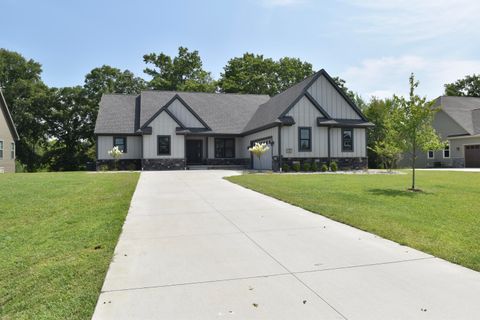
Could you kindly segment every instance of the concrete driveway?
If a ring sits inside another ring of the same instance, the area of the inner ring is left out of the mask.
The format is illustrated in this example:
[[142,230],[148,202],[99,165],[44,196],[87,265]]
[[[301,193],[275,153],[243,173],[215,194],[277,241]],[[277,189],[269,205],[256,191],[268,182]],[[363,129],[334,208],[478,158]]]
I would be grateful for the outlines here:
[[173,172],[142,172],[126,221],[95,310],[94,319],[356,319],[480,319],[480,274],[423,253],[328,219],[225,181],[222,176],[237,174],[232,171],[177,171]]

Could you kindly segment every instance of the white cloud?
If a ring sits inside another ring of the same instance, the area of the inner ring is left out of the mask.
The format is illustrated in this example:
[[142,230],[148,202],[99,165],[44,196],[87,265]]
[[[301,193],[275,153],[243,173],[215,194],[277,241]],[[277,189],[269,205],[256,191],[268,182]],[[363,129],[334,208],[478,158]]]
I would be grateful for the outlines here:
[[286,7],[300,5],[306,3],[307,0],[260,0],[263,5],[269,7]]
[[386,36],[393,40],[401,43],[439,38],[447,35],[464,36],[473,36],[477,37],[480,26],[480,1],[476,0],[365,0],[345,0],[343,1],[357,9],[357,15],[348,23],[354,25],[356,31],[360,33]]
[[418,93],[427,96],[430,100],[444,93],[444,84],[453,82],[467,75],[480,73],[480,60],[444,59],[428,59],[422,56],[410,55],[395,57],[384,57],[376,59],[367,59],[362,61],[360,65],[347,68],[340,76],[347,81],[347,86],[354,91],[358,91],[363,97],[367,98],[373,96],[382,97],[391,97],[394,93],[398,95],[406,95],[408,92],[408,78],[412,72],[420,82]]

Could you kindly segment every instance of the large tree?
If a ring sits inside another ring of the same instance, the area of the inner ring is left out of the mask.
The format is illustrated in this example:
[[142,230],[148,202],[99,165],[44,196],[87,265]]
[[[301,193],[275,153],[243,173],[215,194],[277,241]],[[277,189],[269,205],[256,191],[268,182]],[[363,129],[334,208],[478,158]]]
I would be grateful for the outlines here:
[[432,125],[434,115],[438,110],[433,108],[434,101],[428,102],[425,97],[422,98],[415,94],[415,90],[418,86],[419,82],[415,80],[413,72],[409,78],[410,88],[408,100],[403,97],[394,96],[394,120],[392,121],[393,127],[398,136],[396,140],[399,144],[400,149],[411,156],[412,178],[412,184],[410,190],[416,191],[415,171],[417,155],[418,151],[426,152],[429,150],[438,150],[443,148],[444,146]]
[[42,69],[40,64],[32,59],[28,60],[18,53],[4,49],[0,49],[0,86],[3,87],[4,95],[11,112],[20,137],[16,150],[17,158],[25,167],[29,171],[34,171],[41,167],[41,156],[44,145],[46,141],[46,128],[45,117],[48,112],[48,105],[50,97],[50,92],[47,86],[42,82],[41,77]]
[[472,74],[474,75],[467,75],[465,78],[457,80],[456,82],[444,85],[445,87],[445,94],[449,96],[465,96],[480,97],[480,75]]
[[219,87],[222,92],[233,93],[267,94],[271,96],[283,91],[294,84],[313,74],[312,65],[307,62],[303,62],[299,59],[286,57],[276,61],[270,58],[266,58],[262,55],[257,55],[250,53],[246,53],[241,57],[237,57],[229,60],[222,73],[219,82]]
[[154,53],[147,54],[143,56],[144,61],[147,65],[151,65],[154,67],[147,67],[144,72],[152,77],[148,85],[153,89],[162,90],[184,91],[207,92],[216,92],[216,83],[212,78],[210,72],[204,71],[202,61],[198,51],[190,51],[184,47],[179,47],[177,56],[173,58],[163,53],[158,54]]
[[76,170],[82,169],[85,164],[89,159],[88,152],[91,145],[90,140],[94,123],[93,118],[96,108],[90,105],[87,92],[84,88],[80,86],[55,89],[51,89],[53,96],[50,106],[47,120],[49,139],[48,149],[44,156],[50,169],[57,171]]

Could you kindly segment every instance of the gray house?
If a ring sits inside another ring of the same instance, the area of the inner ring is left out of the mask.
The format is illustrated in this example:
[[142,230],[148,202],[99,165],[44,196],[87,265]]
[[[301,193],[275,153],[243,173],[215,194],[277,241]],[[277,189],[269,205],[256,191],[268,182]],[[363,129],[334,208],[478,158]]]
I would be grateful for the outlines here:
[[[366,129],[372,125],[325,71],[321,70],[281,93],[272,97],[265,95],[154,91],[144,91],[137,95],[108,94],[102,96],[95,129],[97,140],[97,167],[113,164],[108,151],[117,145],[124,153],[120,161],[121,168],[140,168],[144,170],[163,170],[192,168],[196,166],[240,166],[248,168],[280,170],[283,164],[311,162],[326,163],[336,161],[341,168],[367,168]],[[259,160],[251,155],[248,148],[258,142],[266,142],[271,148]]]
[[15,172],[15,142],[19,140],[19,137],[14,124],[6,102],[3,95],[1,88],[0,89],[0,173],[9,172]]
[[[440,111],[435,114],[433,125],[440,137],[447,142],[444,150],[421,153],[417,156],[417,167],[480,167],[480,98],[468,97],[441,96],[435,100],[435,107],[440,107]],[[404,155],[400,161],[398,166],[408,166],[411,158],[409,155]]]

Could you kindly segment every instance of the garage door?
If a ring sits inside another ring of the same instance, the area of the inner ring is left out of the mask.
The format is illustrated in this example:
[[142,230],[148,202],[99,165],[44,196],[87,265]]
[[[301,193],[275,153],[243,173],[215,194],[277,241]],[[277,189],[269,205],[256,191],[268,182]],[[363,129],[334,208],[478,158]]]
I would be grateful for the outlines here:
[[[272,157],[273,153],[272,150],[273,150],[270,138],[265,140],[259,141],[254,141],[260,143],[266,143],[270,149],[262,155],[259,160],[258,156],[253,155],[253,169],[258,170],[272,170]],[[253,146],[254,144],[252,141],[251,145]]]
[[480,168],[480,145],[469,145],[465,146],[465,167],[470,168]]

